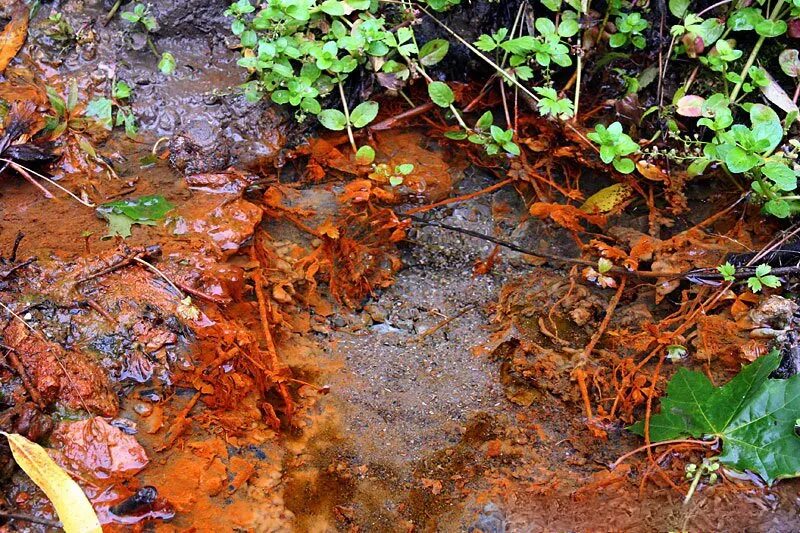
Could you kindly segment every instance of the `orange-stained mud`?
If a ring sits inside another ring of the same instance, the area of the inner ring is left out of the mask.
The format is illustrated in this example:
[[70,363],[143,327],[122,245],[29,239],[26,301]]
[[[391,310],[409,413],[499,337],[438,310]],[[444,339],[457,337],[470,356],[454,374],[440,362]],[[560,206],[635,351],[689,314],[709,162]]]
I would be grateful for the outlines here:
[[[572,357],[591,337],[610,297],[609,291],[571,284],[565,276],[509,256],[487,276],[471,276],[473,261],[492,251],[484,243],[421,232],[394,286],[374,294],[360,312],[346,311],[327,292],[328,283],[308,285],[309,254],[335,258],[340,251],[325,242],[342,205],[326,184],[268,199],[265,219],[256,197],[241,198],[246,175],[204,175],[183,180],[160,164],[152,170],[122,172],[138,175],[135,194],[161,193],[177,206],[162,226],[135,226],[125,245],[134,250],[158,244],[163,253],[151,261],[173,280],[209,298],[192,298],[202,313],[195,321],[176,319],[178,299],[169,284],[142,265],[129,265],[85,282],[81,280],[126,256],[115,241],[103,238],[107,226],[89,210],[67,200],[49,201],[28,184],[10,179],[2,194],[3,216],[0,250],[9,251],[18,230],[25,233],[17,256],[39,260],[17,274],[19,286],[2,292],[3,302],[19,309],[51,338],[50,345],[25,346],[26,330],[11,322],[4,334],[27,366],[40,353],[64,358],[77,387],[66,386],[56,363],[36,363],[27,374],[46,404],[55,403],[60,414],[48,442],[57,461],[80,481],[109,531],[150,523],[159,531],[335,531],[458,531],[501,524],[509,531],[620,531],[741,529],[791,531],[797,523],[796,482],[784,482],[770,490],[735,478],[699,490],[688,507],[681,505],[685,485],[675,492],[638,457],[610,472],[606,466],[641,443],[618,425],[605,427],[606,441],[587,430],[578,389],[570,378]],[[253,232],[274,266],[266,274],[280,360],[292,370],[289,386],[296,405],[290,422],[277,392],[269,387],[258,306],[247,278],[255,263],[237,249],[249,246]],[[595,358],[609,371],[596,373],[595,390],[603,392],[625,366],[610,350],[620,332],[653,319],[661,310],[633,299],[622,304],[608,339]],[[43,495],[18,471],[4,485],[3,497],[20,511],[54,517]],[[503,192],[457,207],[457,217],[491,225],[492,212],[508,216],[515,208]],[[679,480],[687,456],[676,451],[661,461],[669,476]],[[454,194],[465,194],[486,184],[456,174]],[[641,401],[649,383],[632,383],[626,394]],[[3,428],[33,432],[16,418]],[[58,377],[49,388],[41,383],[48,375]],[[16,389],[20,403],[27,397],[21,384]],[[270,424],[276,415],[284,422],[279,430]],[[110,418],[86,418],[84,410]]]

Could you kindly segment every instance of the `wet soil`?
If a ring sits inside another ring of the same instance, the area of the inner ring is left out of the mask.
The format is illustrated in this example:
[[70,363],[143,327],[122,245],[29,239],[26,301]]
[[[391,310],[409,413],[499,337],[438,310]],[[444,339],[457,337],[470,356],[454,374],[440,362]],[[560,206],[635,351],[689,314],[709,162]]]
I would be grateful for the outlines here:
[[[570,369],[602,318],[613,292],[590,287],[570,288],[568,270],[503,250],[488,273],[476,274],[475,261],[485,261],[495,248],[485,241],[428,227],[414,228],[394,252],[403,262],[391,280],[348,307],[331,294],[334,278],[307,292],[297,279],[268,285],[279,324],[276,329],[279,356],[291,370],[297,410],[290,425],[275,390],[263,390],[262,335],[256,295],[245,280],[255,268],[248,250],[260,241],[274,255],[272,274],[293,272],[321,237],[308,232],[341,214],[347,178],[302,182],[304,158],[276,173],[286,140],[293,133],[282,112],[266,104],[247,104],[229,89],[244,80],[224,39],[223,2],[175,2],[154,5],[161,25],[154,44],[175,54],[179,68],[173,77],[158,75],[151,52],[130,49],[131,37],[120,20],[95,27],[95,46],[57,54],[35,31],[50,6],[43,7],[23,55],[48,65],[51,78],[80,77],[82,86],[103,90],[113,76],[134,83],[133,108],[143,129],[139,143],[115,135],[101,150],[112,155],[118,178],[95,181],[95,200],[160,193],[177,207],[163,226],[136,226],[124,244],[104,237],[108,225],[92,211],[68,199],[49,200],[20,178],[4,174],[0,208],[0,251],[7,256],[19,231],[25,233],[17,256],[38,261],[0,289],[0,301],[17,308],[50,344],[28,341],[4,325],[3,338],[32,359],[21,361],[35,368],[52,353],[74,354],[87,376],[75,371],[93,402],[86,406],[68,394],[70,384],[41,384],[56,399],[43,410],[31,405],[20,376],[3,366],[1,428],[23,432],[56,450],[57,460],[80,480],[108,530],[217,531],[702,531],[721,530],[796,531],[800,525],[797,482],[781,482],[772,490],[746,479],[701,488],[687,507],[682,494],[654,476],[641,490],[639,484],[647,464],[636,460],[611,472],[607,465],[642,443],[618,424],[608,427],[605,441],[591,434]],[[526,216],[526,205],[513,187],[431,211],[432,220],[514,240],[526,247],[576,257],[579,248],[567,232]],[[381,158],[413,157],[421,169],[453,168],[422,185],[420,197],[408,196],[412,204],[475,192],[496,180],[409,130],[384,137]],[[133,265],[81,285],[81,279],[133,251],[159,244],[162,254],[151,261],[171,278],[207,296],[194,299],[202,315],[191,321],[179,315],[175,290],[146,267]],[[55,514],[41,492],[9,460],[0,464],[2,505],[52,519]],[[625,299],[611,328],[628,328],[664,316],[670,302],[658,307],[633,297]],[[65,1],[60,8],[75,27],[105,16],[100,5]],[[263,194],[278,186],[286,205],[304,215],[302,225],[261,207]],[[161,135],[170,137],[170,158],[143,169],[138,162]],[[229,166],[259,170],[255,178],[226,174],[186,179],[186,175],[222,171]],[[45,528],[12,520],[2,530],[39,531]],[[150,494],[154,487],[158,496],[140,510],[132,497]],[[266,404],[275,405],[284,424],[276,429]],[[644,230],[641,216],[617,221]],[[683,466],[678,453],[664,461],[674,470]],[[686,227],[706,217],[700,204]],[[95,427],[86,412],[107,417]],[[609,340],[603,349],[626,351]]]

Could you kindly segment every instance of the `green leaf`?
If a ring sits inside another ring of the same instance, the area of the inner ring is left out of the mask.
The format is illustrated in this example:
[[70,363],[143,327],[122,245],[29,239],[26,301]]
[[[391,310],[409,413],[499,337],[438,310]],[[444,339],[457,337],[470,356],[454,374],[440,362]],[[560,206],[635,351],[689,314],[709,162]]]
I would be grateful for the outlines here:
[[682,19],[686,12],[690,3],[690,0],[669,0],[668,6],[671,13],[677,18]]
[[538,41],[533,36],[522,36],[505,42],[500,45],[502,49],[510,53],[520,55],[524,55],[534,50],[538,43]]
[[360,128],[365,126],[374,120],[378,113],[379,109],[379,103],[372,101],[367,101],[360,104],[351,112],[350,117],[352,125],[357,128]]
[[703,174],[705,170],[710,163],[710,160],[706,158],[698,158],[691,163],[687,168],[687,172],[690,177],[695,177]]
[[330,130],[339,131],[344,129],[347,125],[347,120],[343,112],[336,109],[324,109],[317,115],[320,122],[325,127]]
[[150,225],[155,225],[157,220],[162,219],[174,206],[159,195],[144,196],[137,199],[121,200],[101,205],[97,209],[98,216],[107,220],[109,227],[109,237],[118,236],[125,238],[131,236],[131,224]]
[[786,191],[794,191],[797,187],[797,177],[794,171],[784,164],[776,162],[768,162],[761,169],[762,173],[772,181],[779,190]]
[[761,10],[751,7],[736,9],[727,20],[727,26],[733,31],[738,31],[753,30],[758,23],[765,20],[760,11]]
[[123,214],[136,221],[156,221],[161,219],[175,207],[161,195],[148,195],[136,199],[120,200],[104,204],[97,208],[97,212],[101,215],[108,213]]
[[756,267],[755,274],[756,276],[760,278],[764,276],[765,276],[771,272],[772,268],[769,264],[760,264]]
[[449,131],[444,133],[444,136],[449,139],[456,140],[463,140],[468,137],[468,133],[464,131]]
[[747,171],[754,167],[759,162],[759,158],[756,156],[747,152],[738,146],[734,146],[729,150],[727,150],[723,160],[730,172],[737,173],[742,173]]
[[628,39],[627,34],[621,33],[616,33],[611,35],[609,39],[609,45],[613,48],[618,48],[623,46],[627,43]]
[[424,66],[431,66],[440,62],[446,55],[449,49],[449,42],[444,39],[434,39],[427,42],[420,48],[419,55],[419,61]]
[[123,12],[119,14],[122,19],[135,24],[136,23],[140,20],[139,16],[131,12]]
[[567,38],[571,37],[578,33],[580,26],[577,20],[565,18],[561,22],[558,27],[558,35],[562,37]]
[[755,276],[748,278],[747,283],[748,287],[753,293],[757,293],[761,291],[762,287],[761,279]]
[[375,157],[375,151],[370,145],[365,145],[360,147],[356,153],[356,162],[361,165],[369,165],[374,161]]
[[627,158],[618,158],[614,159],[612,164],[617,171],[624,174],[629,174],[633,172],[635,168],[635,164],[631,159]]
[[493,115],[491,111],[486,111],[478,120],[475,125],[476,128],[482,130],[486,130],[492,125],[493,121]]
[[[787,379],[768,379],[769,375],[777,368],[781,360],[780,352],[774,351],[742,369],[739,374],[723,387],[714,387],[702,373],[679,369],[668,385],[667,394],[662,400],[661,413],[651,417],[650,436],[653,442],[688,436],[699,438],[719,438],[724,442],[720,462],[736,470],[757,472],[770,486],[777,479],[800,476],[800,438],[795,435],[795,422],[800,416],[800,374]],[[643,435],[643,423],[636,423],[630,430]]]
[[112,112],[112,101],[107,98],[95,98],[88,104],[84,115],[95,119],[107,129],[112,129],[113,125]]
[[735,281],[735,276],[736,270],[735,266],[730,263],[731,262],[726,262],[726,263],[717,267],[717,269],[722,276],[725,281]]
[[47,86],[46,91],[50,105],[58,116],[63,116],[66,114],[67,108],[65,101],[58,94],[53,87]]
[[342,2],[335,0],[326,0],[320,5],[320,9],[327,14],[333,16],[345,16],[345,8]]
[[784,134],[782,125],[776,112],[770,107],[763,104],[753,104],[749,112],[753,127],[753,133],[756,140],[764,139],[768,141],[768,145],[761,151],[766,153],[774,150],[781,142]]
[[166,75],[171,75],[175,71],[176,65],[176,61],[174,56],[169,52],[163,52],[159,61],[158,67],[161,72]]
[[781,35],[787,31],[788,26],[786,22],[782,20],[772,20],[766,19],[756,23],[755,29],[758,34],[765,37],[776,37]]
[[791,213],[791,208],[788,202],[784,200],[780,199],[775,199],[767,201],[764,207],[764,211],[778,218],[788,218]]
[[428,92],[431,99],[438,106],[445,108],[450,106],[454,101],[454,95],[452,91],[446,83],[437,81],[433,81],[428,86]]
[[406,163],[398,165],[395,168],[395,172],[402,175],[407,175],[411,173],[414,169],[414,165],[409,163]]
[[130,86],[125,82],[120,80],[114,84],[112,92],[112,97],[119,99],[126,99],[130,97],[132,93]]

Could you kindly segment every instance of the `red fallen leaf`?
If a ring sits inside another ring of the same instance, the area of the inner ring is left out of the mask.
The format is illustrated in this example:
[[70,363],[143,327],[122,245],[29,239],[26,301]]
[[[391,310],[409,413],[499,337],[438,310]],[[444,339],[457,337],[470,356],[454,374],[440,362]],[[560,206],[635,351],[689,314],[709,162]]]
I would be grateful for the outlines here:
[[655,249],[655,240],[648,236],[642,236],[632,245],[629,257],[624,260],[623,266],[629,270],[633,271],[638,269],[639,261],[649,261],[652,259]]
[[330,219],[328,219],[320,225],[317,229],[319,234],[324,235],[332,239],[338,239],[340,235],[339,229],[334,225]]
[[[685,95],[678,100],[676,112],[680,115],[688,117],[700,117],[702,114],[702,106],[705,101],[703,97],[696,95]],[[649,170],[647,169],[643,172],[640,168],[640,173],[649,179],[654,179],[644,173]]]
[[0,34],[0,72],[3,72],[8,65],[18,52],[24,43],[27,33],[29,18],[29,9],[23,2],[19,1],[13,13],[11,21],[8,23]]
[[501,449],[502,445],[501,441],[497,439],[493,439],[486,444],[488,444],[486,453],[487,457],[491,458],[499,456],[501,453]]
[[442,481],[438,480],[423,478],[422,481],[423,486],[431,490],[432,495],[437,495],[441,493],[443,486]]
[[574,231],[583,231],[582,220],[598,226],[604,226],[606,222],[606,217],[602,215],[586,213],[575,206],[537,202],[532,204],[529,211],[531,215],[541,219],[550,218],[556,223],[565,228]]
[[800,38],[800,18],[795,18],[788,21],[788,35],[792,38],[796,39]]
[[705,45],[702,38],[693,33],[687,33],[682,38],[682,42],[686,48],[687,57],[695,58],[704,52]]
[[56,460],[68,470],[79,474],[83,478],[87,477],[99,480],[133,475],[147,465],[148,459],[145,450],[132,435],[127,435],[98,416],[85,420],[63,424],[56,429],[52,438],[58,444]]
[[607,244],[597,239],[592,239],[589,243],[590,246],[594,248],[600,253],[601,257],[605,257],[613,262],[624,260],[628,257],[628,254],[621,249]]
[[360,179],[349,182],[345,187],[344,193],[340,197],[340,201],[345,202],[360,203],[367,202],[373,198],[386,202],[391,202],[395,200],[394,194],[374,185],[373,181],[366,179]]

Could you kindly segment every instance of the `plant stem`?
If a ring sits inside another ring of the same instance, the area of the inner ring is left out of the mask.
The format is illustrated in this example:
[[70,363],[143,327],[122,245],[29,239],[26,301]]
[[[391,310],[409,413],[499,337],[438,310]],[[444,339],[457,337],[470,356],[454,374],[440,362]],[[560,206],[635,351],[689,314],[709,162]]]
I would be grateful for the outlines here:
[[683,501],[683,505],[687,505],[695,492],[698,485],[701,477],[705,470],[705,467],[702,463],[697,469],[695,476],[689,489]]
[[159,59],[160,55],[158,51],[149,34],[148,34],[146,38],[146,42],[149,48],[154,55]]
[[339,81],[338,86],[341,99],[346,120],[347,131],[349,140],[352,148],[354,152],[357,152],[357,148],[354,137],[350,120],[349,110],[344,91],[343,86],[341,81]]
[[[731,93],[730,100],[732,103],[736,99],[750,68],[753,64],[761,47],[765,41],[765,36],[760,36],[749,56],[740,74],[740,79],[734,88]],[[785,0],[778,0],[773,8],[768,20],[773,21],[777,18],[780,10],[783,5]]]
[[168,277],[159,269],[150,263],[134,255],[133,260],[141,264],[154,272],[162,278],[174,291],[178,293],[180,299],[184,299],[185,296],[183,291]]
[[[583,65],[582,32],[578,31],[578,36],[576,76],[574,103],[574,112],[573,121],[578,122],[580,98],[582,71]],[[589,4],[589,0],[581,0],[581,16],[585,17],[588,12]],[[599,31],[598,35],[602,34],[605,24],[604,22]],[[609,15],[607,10],[606,17]]]
[[116,1],[109,12],[108,13],[104,20],[103,25],[105,26],[109,24],[109,23],[116,13],[121,5],[122,1],[123,0],[116,0]]

